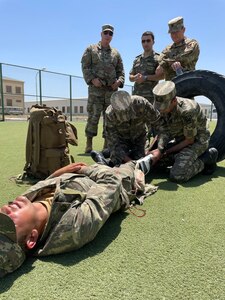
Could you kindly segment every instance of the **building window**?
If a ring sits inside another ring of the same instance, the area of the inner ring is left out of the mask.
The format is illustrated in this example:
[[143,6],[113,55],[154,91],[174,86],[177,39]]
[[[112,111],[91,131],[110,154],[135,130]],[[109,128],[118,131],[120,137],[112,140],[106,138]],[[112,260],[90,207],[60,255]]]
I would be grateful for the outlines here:
[[6,85],[6,93],[12,93],[12,86]]
[[21,103],[21,100],[19,99],[16,100],[17,103]]
[[80,113],[84,114],[83,113],[83,106],[80,106]]
[[16,87],[16,94],[21,94],[21,87]]
[[74,113],[77,114],[78,112],[78,106],[74,106]]
[[62,113],[65,113],[65,106],[62,106]]
[[12,99],[6,99],[6,106],[12,106]]
[[70,108],[71,107],[67,106],[67,113],[70,113]]

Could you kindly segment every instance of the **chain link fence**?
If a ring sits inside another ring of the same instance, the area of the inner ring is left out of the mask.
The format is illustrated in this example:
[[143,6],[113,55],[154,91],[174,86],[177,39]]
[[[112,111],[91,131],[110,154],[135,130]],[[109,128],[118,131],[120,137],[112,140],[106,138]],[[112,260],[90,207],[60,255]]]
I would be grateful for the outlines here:
[[[79,106],[79,101],[88,97],[88,88],[83,77],[74,75],[50,71],[45,68],[38,69],[36,68],[18,65],[4,63],[0,63],[0,121],[4,121],[7,114],[8,115],[16,115],[28,113],[27,108],[27,104],[33,103],[42,105],[53,101],[52,103],[56,103],[62,100],[65,105],[65,109],[64,113],[68,114],[71,121],[74,115],[86,114],[86,108],[81,110],[77,109]],[[125,85],[123,89],[132,94],[133,85]],[[86,101],[82,101],[86,106]]]

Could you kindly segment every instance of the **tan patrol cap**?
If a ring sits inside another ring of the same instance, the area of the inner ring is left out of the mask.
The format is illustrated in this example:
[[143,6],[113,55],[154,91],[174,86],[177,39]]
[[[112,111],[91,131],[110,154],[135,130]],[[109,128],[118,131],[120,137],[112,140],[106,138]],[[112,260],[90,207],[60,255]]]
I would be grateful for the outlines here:
[[121,122],[125,122],[129,120],[130,120],[130,108],[132,103],[132,99],[129,93],[125,91],[117,91],[112,94],[110,99],[111,103],[111,105],[118,121]]
[[176,95],[176,90],[174,82],[170,81],[165,81],[159,83],[154,87],[153,92],[155,100],[154,102],[154,106],[157,110],[162,111],[166,109],[170,106],[171,101]]
[[181,17],[177,17],[169,21],[168,24],[169,28],[168,33],[176,32],[177,31],[181,31],[179,30],[183,29],[184,26],[183,21],[183,17],[179,16]]
[[113,26],[109,24],[106,24],[102,26],[102,32],[107,31],[115,32],[114,31],[114,27]]
[[132,102],[131,97],[129,93],[125,91],[117,91],[112,94],[110,99],[112,107],[114,110],[115,111],[123,111],[127,110],[131,103]]

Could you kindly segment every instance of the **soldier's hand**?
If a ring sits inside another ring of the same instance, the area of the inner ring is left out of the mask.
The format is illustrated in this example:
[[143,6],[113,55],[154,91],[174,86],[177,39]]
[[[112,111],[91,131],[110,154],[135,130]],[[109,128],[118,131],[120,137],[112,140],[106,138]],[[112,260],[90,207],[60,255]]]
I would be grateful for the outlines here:
[[151,151],[148,153],[153,155],[152,160],[152,165],[155,165],[161,158],[163,156],[159,149],[155,149]]
[[92,80],[92,84],[96,87],[101,87],[102,85],[101,81],[97,78],[95,78]]
[[141,83],[145,80],[143,80],[143,75],[141,73],[137,73],[135,76],[135,80],[133,80],[137,83]]
[[86,167],[88,165],[85,163],[80,162],[76,163],[72,163],[55,171],[52,175],[51,173],[51,178],[53,177],[57,177],[65,173],[79,173],[79,171],[80,171],[82,167]]
[[113,90],[117,90],[118,88],[121,84],[122,83],[118,80],[116,80],[111,86],[111,87]]
[[171,65],[172,69],[176,72],[178,69],[182,69],[181,63],[177,61],[171,64],[173,65]]

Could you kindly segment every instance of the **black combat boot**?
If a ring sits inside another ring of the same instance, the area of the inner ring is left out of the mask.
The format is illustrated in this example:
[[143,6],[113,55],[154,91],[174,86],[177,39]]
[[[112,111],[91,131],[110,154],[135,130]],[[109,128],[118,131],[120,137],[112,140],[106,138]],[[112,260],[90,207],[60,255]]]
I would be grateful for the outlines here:
[[203,161],[204,165],[204,170],[203,168],[202,174],[207,175],[211,175],[216,170],[217,164],[216,164],[218,156],[218,151],[217,149],[212,147],[205,151],[199,158],[199,159]]
[[105,160],[105,158],[101,152],[93,151],[91,151],[90,154],[93,160],[97,163],[109,166],[109,164],[107,160],[106,158]]

